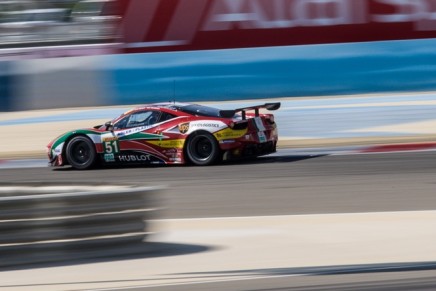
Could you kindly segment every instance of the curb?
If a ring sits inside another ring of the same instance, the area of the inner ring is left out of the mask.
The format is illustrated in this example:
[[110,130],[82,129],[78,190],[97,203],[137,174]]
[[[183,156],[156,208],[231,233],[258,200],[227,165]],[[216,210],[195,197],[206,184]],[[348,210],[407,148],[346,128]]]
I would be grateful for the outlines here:
[[422,151],[436,149],[436,143],[432,142],[428,142],[430,143],[417,143],[401,144],[379,145],[369,147],[364,149],[359,152],[361,153],[374,153],[391,152],[412,151]]

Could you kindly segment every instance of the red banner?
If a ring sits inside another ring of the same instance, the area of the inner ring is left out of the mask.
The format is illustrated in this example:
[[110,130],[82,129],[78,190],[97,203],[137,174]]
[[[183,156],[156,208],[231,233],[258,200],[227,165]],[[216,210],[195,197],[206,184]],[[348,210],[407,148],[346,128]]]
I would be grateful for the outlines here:
[[215,49],[272,46],[372,41],[431,38],[436,38],[436,0],[122,0],[120,3],[123,17],[121,30],[123,41],[126,45],[126,52],[147,52]]

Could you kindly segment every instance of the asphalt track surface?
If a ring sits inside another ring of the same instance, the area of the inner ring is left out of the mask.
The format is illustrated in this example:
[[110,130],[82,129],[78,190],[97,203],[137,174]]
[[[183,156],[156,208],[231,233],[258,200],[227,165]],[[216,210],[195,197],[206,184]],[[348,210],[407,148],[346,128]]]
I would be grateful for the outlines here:
[[1,180],[10,182],[29,181],[63,181],[82,182],[87,181],[117,183],[131,182],[149,185],[163,185],[167,187],[162,197],[166,210],[161,213],[161,219],[174,218],[226,217],[309,214],[371,212],[421,210],[436,210],[436,152],[432,151],[417,152],[345,155],[282,155],[261,157],[254,161],[231,163],[207,167],[173,166],[149,167],[135,166],[106,168],[84,171],[73,170],[69,167],[55,168],[34,168],[4,169],[0,170]]
[[[281,155],[259,158],[257,160],[212,166],[207,168],[179,166],[165,167],[143,167],[105,168],[87,171],[76,171],[67,167],[55,169],[48,168],[1,169],[0,174],[1,180],[10,182],[29,181],[74,181],[79,183],[85,181],[143,183],[149,185],[165,185],[168,189],[163,193],[162,202],[166,208],[161,214],[161,219],[174,218],[229,217],[310,214],[428,210],[436,210],[436,152],[432,151],[417,152],[347,155]],[[275,273],[266,274],[265,279],[190,285],[183,285],[151,288],[140,288],[130,290],[315,290],[436,290],[436,263],[431,263],[426,266],[420,265],[415,266],[411,265],[369,271],[365,269],[349,270],[343,273],[312,272],[310,276],[295,276],[295,271],[279,270]]]

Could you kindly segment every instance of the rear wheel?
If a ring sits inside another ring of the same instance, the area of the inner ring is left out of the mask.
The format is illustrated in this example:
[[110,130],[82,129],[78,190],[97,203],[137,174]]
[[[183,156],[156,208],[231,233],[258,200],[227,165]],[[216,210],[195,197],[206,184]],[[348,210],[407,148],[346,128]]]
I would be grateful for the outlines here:
[[215,163],[220,155],[220,150],[217,142],[214,136],[207,132],[195,132],[189,137],[186,148],[186,154],[190,162],[196,165],[203,166],[209,165]]
[[68,144],[66,150],[66,156],[67,160],[72,167],[81,170],[88,169],[94,166],[96,159],[96,152],[95,147],[93,143],[89,138],[82,136],[75,136]]

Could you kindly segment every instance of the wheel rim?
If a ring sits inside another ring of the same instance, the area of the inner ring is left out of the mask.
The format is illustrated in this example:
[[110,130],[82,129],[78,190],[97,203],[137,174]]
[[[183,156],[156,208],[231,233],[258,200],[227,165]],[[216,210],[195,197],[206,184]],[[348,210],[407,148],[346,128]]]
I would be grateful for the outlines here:
[[193,157],[197,160],[204,161],[211,157],[211,156],[213,152],[213,145],[211,140],[206,137],[202,136],[197,136],[192,140],[191,147],[191,153]]
[[91,153],[89,146],[86,142],[80,141],[81,142],[76,142],[72,147],[71,152],[71,156],[74,161],[75,162],[79,164],[84,164],[89,161]]

